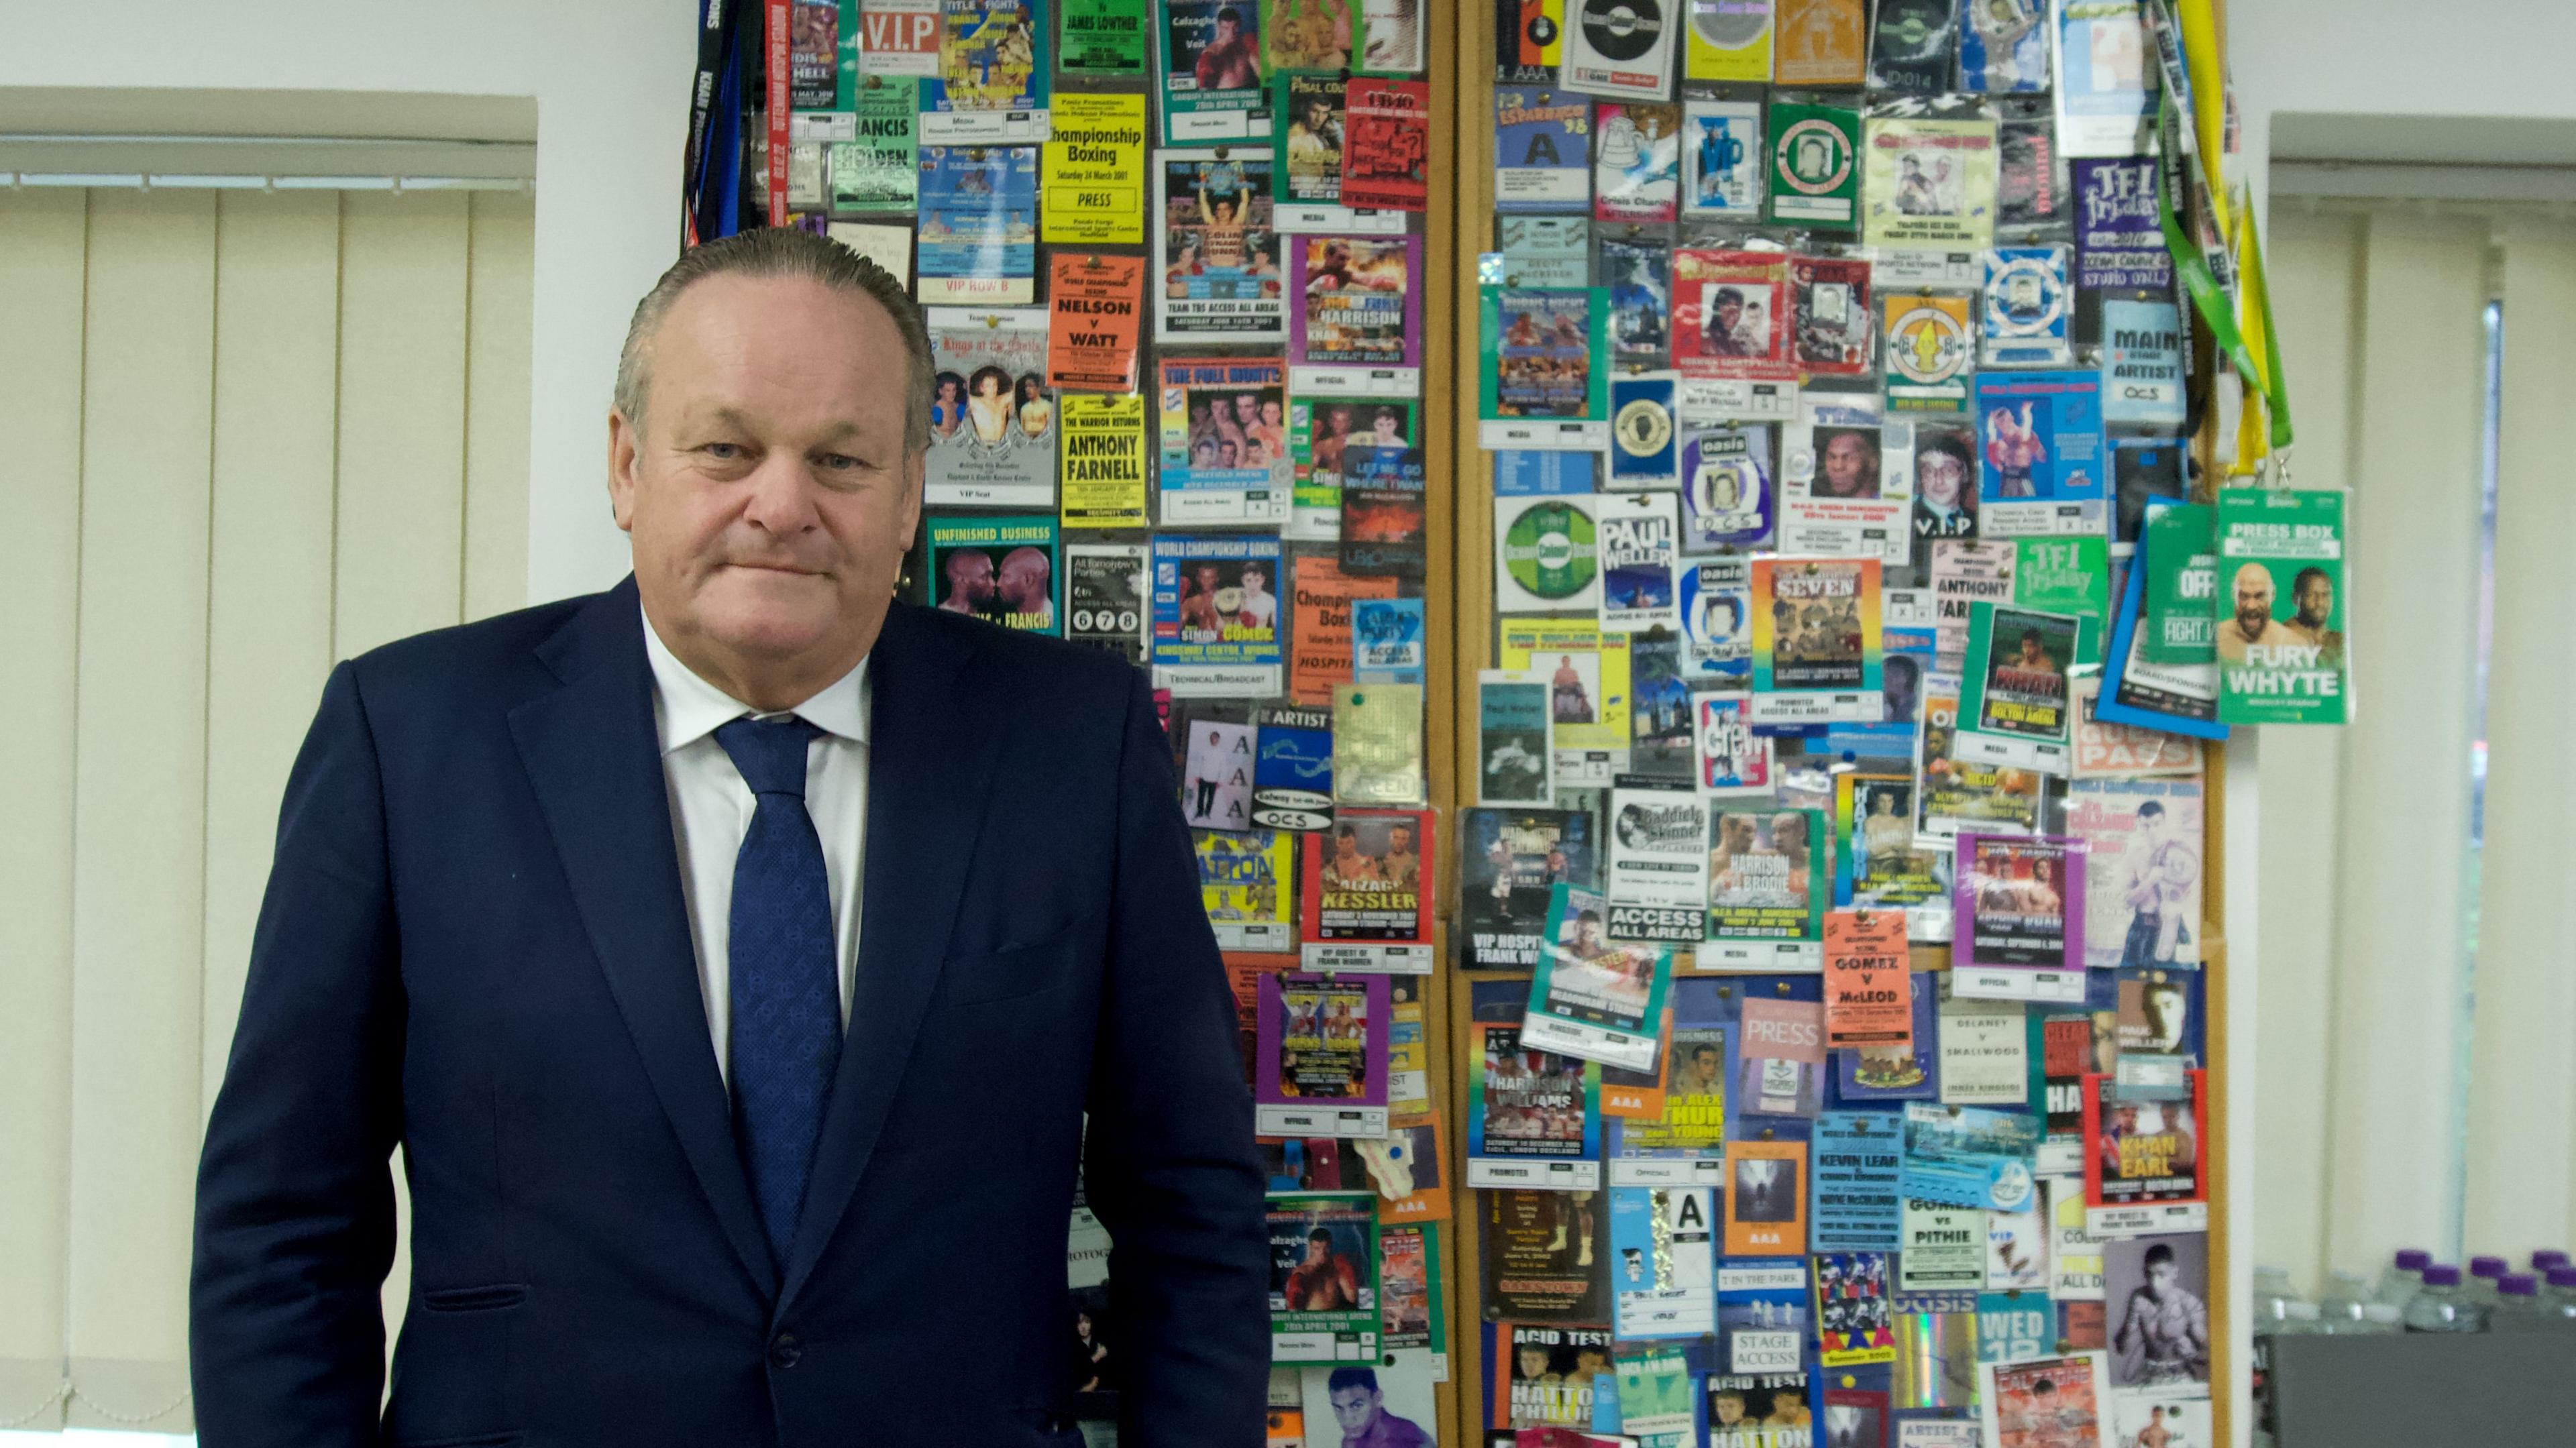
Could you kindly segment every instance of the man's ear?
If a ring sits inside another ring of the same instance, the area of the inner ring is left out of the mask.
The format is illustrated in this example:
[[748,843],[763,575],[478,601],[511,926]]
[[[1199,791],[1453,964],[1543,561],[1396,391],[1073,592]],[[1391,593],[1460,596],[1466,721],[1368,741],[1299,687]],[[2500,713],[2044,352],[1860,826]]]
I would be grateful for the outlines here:
[[613,517],[619,529],[632,532],[641,439],[640,430],[613,407],[609,415],[608,484]]
[[927,448],[910,454],[906,467],[906,496],[903,508],[900,530],[904,552],[908,554],[914,545],[924,507]]

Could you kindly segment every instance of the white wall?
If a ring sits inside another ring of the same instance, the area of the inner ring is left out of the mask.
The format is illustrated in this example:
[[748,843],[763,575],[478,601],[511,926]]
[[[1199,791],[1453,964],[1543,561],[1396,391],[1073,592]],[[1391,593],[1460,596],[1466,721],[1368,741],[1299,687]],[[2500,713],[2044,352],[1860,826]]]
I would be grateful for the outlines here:
[[[2420,0],[2228,0],[2231,66],[2242,115],[2248,172],[2260,187],[2275,112],[2349,114],[2405,121],[2466,117],[2562,120],[2576,118],[2576,87],[2570,84],[2566,60],[2576,52],[2576,7],[2559,0],[2473,0],[2427,8]],[[2427,153],[2473,159],[2438,139],[2457,129],[2427,124],[2413,129],[2432,142]],[[2492,155],[2474,159],[2505,161],[2522,157]],[[2296,359],[2285,359],[2295,379]]]
[[607,586],[627,571],[625,541],[609,522],[604,486],[605,420],[617,349],[634,302],[676,254],[687,95],[694,54],[695,0],[150,0],[103,4],[0,2],[0,86],[427,92],[536,98],[538,111],[528,572],[531,602]]

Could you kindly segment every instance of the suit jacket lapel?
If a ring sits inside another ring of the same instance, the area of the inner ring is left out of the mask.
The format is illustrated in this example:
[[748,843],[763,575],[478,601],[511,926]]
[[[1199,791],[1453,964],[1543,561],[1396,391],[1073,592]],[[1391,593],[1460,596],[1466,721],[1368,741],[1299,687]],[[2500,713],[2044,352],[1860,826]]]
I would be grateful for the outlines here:
[[731,1129],[728,1097],[716,1065],[686,911],[653,710],[651,680],[635,586],[631,578],[584,609],[537,650],[563,686],[512,711],[510,723],[590,940],[661,1105],[732,1246],[766,1297],[775,1293],[779,1273],[756,1214]]
[[862,925],[849,1028],[786,1271],[780,1307],[784,1312],[830,1239],[873,1152],[906,1063],[940,972],[990,783],[989,713],[964,696],[956,675],[961,658],[914,606],[896,603],[871,654],[871,714]]

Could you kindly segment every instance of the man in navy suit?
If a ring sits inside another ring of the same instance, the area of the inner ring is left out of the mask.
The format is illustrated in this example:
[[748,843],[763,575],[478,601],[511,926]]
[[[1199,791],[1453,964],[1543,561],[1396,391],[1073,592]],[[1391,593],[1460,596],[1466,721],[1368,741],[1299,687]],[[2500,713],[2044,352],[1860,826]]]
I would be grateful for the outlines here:
[[[196,1412],[206,1448],[347,1445],[1074,1445],[1066,1238],[1077,1167],[1114,1241],[1111,1276],[1127,1448],[1249,1448],[1261,1441],[1268,1353],[1262,1186],[1229,998],[1146,682],[1117,657],[890,601],[920,515],[932,361],[919,315],[891,276],[819,237],[767,229],[692,250],[638,306],[610,420],[611,503],[633,542],[634,576],[610,591],[401,641],[337,666],[289,784],[235,1044],[201,1163],[191,1313]],[[412,1289],[385,1399],[379,1290],[395,1245],[389,1154],[400,1146],[411,1196]]]

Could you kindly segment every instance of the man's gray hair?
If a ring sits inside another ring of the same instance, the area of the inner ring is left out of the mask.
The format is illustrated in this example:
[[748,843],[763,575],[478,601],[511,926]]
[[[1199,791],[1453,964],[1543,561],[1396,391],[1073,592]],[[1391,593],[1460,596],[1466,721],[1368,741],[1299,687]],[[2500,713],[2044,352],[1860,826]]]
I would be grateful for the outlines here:
[[710,276],[729,275],[757,278],[804,278],[838,292],[867,296],[879,304],[894,322],[907,354],[905,452],[921,453],[929,444],[933,365],[926,324],[903,283],[887,270],[839,242],[795,228],[763,227],[703,243],[684,252],[637,304],[620,354],[613,404],[631,427],[642,430],[650,378],[648,348],[668,312],[688,286]]

